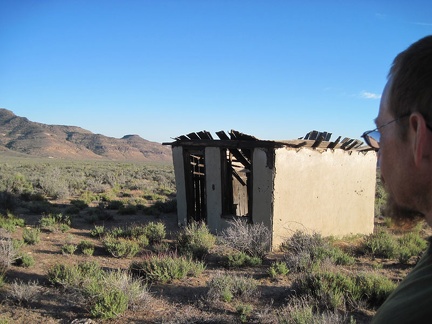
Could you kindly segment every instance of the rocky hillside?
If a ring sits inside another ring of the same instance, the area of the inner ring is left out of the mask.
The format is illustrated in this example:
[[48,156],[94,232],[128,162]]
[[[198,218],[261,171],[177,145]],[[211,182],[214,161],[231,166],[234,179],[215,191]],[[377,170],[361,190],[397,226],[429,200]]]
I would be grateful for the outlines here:
[[96,134],[82,128],[73,126],[53,125],[49,125],[30,121],[26,118],[17,116],[9,110],[0,108],[0,154],[24,154],[37,157],[48,157],[66,159],[106,159],[124,161],[171,161],[171,151],[170,147],[164,146],[159,143],[148,141],[137,135],[127,135],[119,139]]

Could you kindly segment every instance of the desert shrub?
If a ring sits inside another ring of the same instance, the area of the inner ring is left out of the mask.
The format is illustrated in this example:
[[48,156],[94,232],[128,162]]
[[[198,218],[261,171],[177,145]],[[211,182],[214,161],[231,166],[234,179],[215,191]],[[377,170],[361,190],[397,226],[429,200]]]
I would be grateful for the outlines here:
[[275,278],[279,276],[284,276],[288,274],[289,273],[289,269],[285,262],[279,261],[272,263],[268,270],[268,273],[271,278]]
[[50,172],[56,173],[50,176],[41,177],[39,181],[39,185],[46,196],[55,199],[60,199],[69,198],[70,194],[68,183],[64,178],[59,176],[60,170],[57,168],[50,170]]
[[311,296],[320,302],[319,307],[325,309],[333,309],[354,307],[360,303],[365,302],[372,307],[379,307],[395,288],[396,284],[389,279],[383,276],[369,273],[359,274],[347,274],[339,272],[327,271],[322,271],[304,274],[295,280],[294,287],[298,294]]
[[42,288],[37,281],[30,281],[27,283],[22,282],[24,281],[19,281],[15,280],[10,286],[10,288],[7,294],[8,298],[14,301],[19,304],[32,302],[36,300],[40,294],[41,288]]
[[246,253],[251,256],[263,257],[270,249],[270,242],[271,234],[268,228],[261,223],[257,224],[248,224],[246,221],[239,218],[232,221],[230,221],[230,226],[221,233],[221,239],[223,243],[232,248]]
[[209,229],[204,223],[200,223],[192,222],[180,231],[177,236],[177,242],[178,250],[181,254],[193,257],[193,258],[202,259],[209,253],[209,251],[214,245],[216,241],[216,237],[210,233]]
[[242,267],[253,266],[251,267],[257,266],[262,264],[262,259],[259,257],[253,257],[249,255],[244,252],[234,252],[234,253],[227,254],[225,263],[228,268],[233,268]]
[[141,277],[147,282],[152,282],[166,283],[178,279],[182,279],[188,276],[198,276],[205,270],[205,266],[203,262],[198,261],[194,261],[184,256],[178,256],[173,253],[169,254],[151,255],[144,258],[144,260],[131,262],[130,270],[132,273]]
[[166,236],[166,228],[164,223],[160,222],[149,222],[145,227],[145,231],[144,233],[148,239],[151,244],[158,243],[160,243]]
[[99,200],[99,196],[96,194],[95,194],[88,190],[86,190],[80,195],[79,200],[81,200],[84,204],[88,205],[92,204],[94,202]]
[[77,249],[77,246],[73,244],[64,244],[61,248],[61,252],[64,254],[74,254]]
[[143,225],[139,225],[135,224],[131,226],[129,226],[122,231],[121,233],[123,237],[128,237],[136,239],[142,236],[142,235],[146,235],[146,227]]
[[93,255],[94,251],[95,248],[93,243],[89,241],[85,240],[83,240],[78,244],[77,249],[83,254],[89,256]]
[[76,287],[78,288],[82,283],[83,280],[81,272],[78,266],[70,266],[63,264],[56,264],[48,269],[48,280],[53,284],[64,286],[65,288]]
[[247,277],[235,275],[233,275],[226,273],[220,272],[216,274],[208,281],[207,286],[208,290],[207,295],[208,300],[219,300],[227,302],[231,302],[234,298],[242,301],[246,301],[257,296],[257,281],[251,277]]
[[25,254],[19,254],[15,260],[14,263],[14,265],[22,267],[28,268],[34,265],[35,264],[35,260],[34,259],[31,255]]
[[418,232],[411,232],[405,234],[401,237],[397,239],[398,244],[398,248],[396,251],[397,258],[400,263],[405,264],[409,261],[411,257],[415,256],[419,257],[427,248],[427,241],[420,236]]
[[247,322],[249,317],[251,314],[253,309],[252,305],[248,304],[239,304],[236,308],[236,312],[238,313],[239,317],[241,323],[245,323]]
[[357,323],[351,318],[349,321],[345,313],[329,311],[329,310],[320,311],[319,306],[319,301],[309,296],[303,297],[305,296],[298,297],[296,296],[291,298],[286,306],[276,312],[277,321],[275,322],[282,324],[306,324],[313,323],[344,324],[348,323],[353,324]]
[[117,238],[109,236],[104,238],[103,243],[105,249],[109,253],[114,257],[118,258],[127,257],[133,257],[141,250],[139,242],[133,240],[121,238]]
[[54,232],[59,231],[64,232],[70,229],[71,221],[70,217],[61,213],[53,214],[55,213],[51,213],[49,214],[40,218],[39,222],[39,226],[40,224],[41,228],[50,232]]
[[104,319],[111,319],[116,317],[121,314],[127,310],[129,301],[125,293],[117,289],[109,288],[109,289],[102,291],[101,294],[94,296],[94,300],[92,300],[92,305],[90,311],[92,316]]
[[11,212],[7,211],[6,215],[0,214],[0,228],[4,228],[6,230],[10,232],[14,232],[17,226],[22,228],[25,224],[25,223],[24,219],[15,217]]
[[84,262],[77,265],[71,265],[67,266],[58,264],[50,268],[48,272],[48,278],[52,283],[61,285],[68,289],[74,290],[75,294],[81,294],[85,304],[92,316],[104,319],[111,319],[118,316],[128,309],[138,306],[142,302],[150,298],[147,287],[138,280],[125,272],[120,270],[114,271],[104,271],[96,262]]
[[324,262],[339,265],[346,265],[353,264],[355,261],[354,257],[343,251],[339,248],[332,245],[329,240],[324,238],[318,233],[308,234],[297,230],[293,235],[281,244],[281,250],[284,251],[284,260],[290,270],[296,272],[300,272],[312,269],[319,269]]
[[[135,278],[130,274],[124,271],[118,270],[105,272],[104,271],[102,279],[90,282],[92,283],[86,286],[86,292],[91,296],[101,295],[101,291],[104,291],[108,287],[113,290],[121,293],[120,298],[127,300],[127,308],[134,308],[144,301],[149,300],[150,296],[147,286],[143,284],[141,280]],[[100,307],[104,305],[109,306],[110,297],[108,294],[108,298],[104,298],[97,308],[100,313],[105,308],[110,308],[108,307]],[[104,316],[96,316],[100,317],[104,318]]]
[[382,230],[371,234],[366,237],[364,243],[364,250],[369,253],[374,257],[391,258],[395,258],[397,251],[397,242],[395,238],[390,234],[387,231]]
[[364,301],[372,307],[379,307],[387,298],[397,285],[387,277],[378,274],[365,272],[364,273],[360,273],[355,276],[355,283],[359,290],[359,295],[360,300]]
[[23,232],[22,236],[25,243],[30,245],[34,245],[40,242],[40,229],[38,228],[25,228],[23,231]]
[[87,283],[93,280],[97,281],[101,279],[103,275],[103,270],[97,262],[86,261],[81,263],[72,265],[58,264],[58,263],[54,265],[48,269],[48,280],[53,284],[62,286],[68,289],[78,289],[83,286],[84,283]]
[[9,233],[2,229],[0,229],[0,280],[1,282],[6,273],[17,258],[17,250],[14,246],[13,241],[10,237]]
[[91,232],[90,230],[90,235],[94,237],[98,237],[100,238],[104,236],[105,234],[105,228],[102,224],[102,226],[99,226],[95,225],[93,230],[92,228]]

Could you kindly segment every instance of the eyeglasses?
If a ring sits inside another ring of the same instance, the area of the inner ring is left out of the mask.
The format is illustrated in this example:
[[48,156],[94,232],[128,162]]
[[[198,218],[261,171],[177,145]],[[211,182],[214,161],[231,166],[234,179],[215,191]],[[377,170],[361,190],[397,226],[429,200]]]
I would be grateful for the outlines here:
[[377,151],[380,149],[380,144],[379,146],[380,140],[380,136],[381,134],[379,130],[386,126],[403,118],[407,117],[411,115],[411,113],[408,113],[388,122],[387,123],[376,128],[375,129],[364,132],[361,136],[365,141],[367,145],[368,145],[372,148]]
[[[372,148],[377,151],[380,149],[380,136],[381,134],[379,130],[384,127],[403,118],[407,117],[411,115],[411,113],[407,113],[395,119],[390,121],[385,124],[378,127],[373,130],[367,131],[363,133],[361,137],[365,140],[366,144],[370,146]],[[426,123],[426,127],[431,131],[432,131],[432,127]]]

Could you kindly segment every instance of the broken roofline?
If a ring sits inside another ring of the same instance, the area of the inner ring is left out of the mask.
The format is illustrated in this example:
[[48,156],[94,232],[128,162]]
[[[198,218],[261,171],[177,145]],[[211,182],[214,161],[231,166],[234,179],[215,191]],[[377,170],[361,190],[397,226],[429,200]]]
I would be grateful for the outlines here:
[[339,149],[348,150],[367,151],[372,150],[367,146],[363,146],[363,141],[352,139],[345,137],[342,141],[340,135],[335,141],[330,142],[331,133],[314,131],[308,133],[304,138],[300,138],[296,140],[282,140],[278,141],[270,140],[260,140],[253,136],[249,135],[233,130],[229,131],[230,137],[223,131],[216,132],[220,140],[213,139],[209,131],[205,131],[196,132],[176,137],[174,142],[161,144],[166,145],[177,146],[214,147],[235,148],[237,149],[242,148],[247,149],[261,147],[279,148],[283,147],[300,148]]

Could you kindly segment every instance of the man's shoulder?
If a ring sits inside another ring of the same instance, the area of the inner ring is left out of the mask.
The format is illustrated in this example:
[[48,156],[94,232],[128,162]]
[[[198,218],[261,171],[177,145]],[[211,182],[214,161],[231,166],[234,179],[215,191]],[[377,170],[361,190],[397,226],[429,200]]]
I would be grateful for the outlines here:
[[427,319],[429,323],[432,317],[432,255],[429,249],[417,265],[399,285],[395,290],[388,298],[380,308],[373,320],[373,323],[420,323]]

